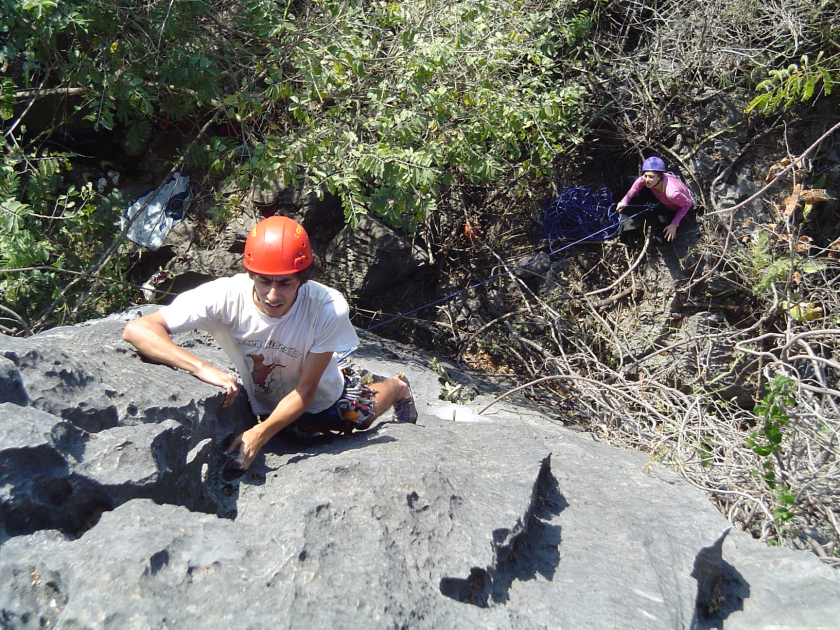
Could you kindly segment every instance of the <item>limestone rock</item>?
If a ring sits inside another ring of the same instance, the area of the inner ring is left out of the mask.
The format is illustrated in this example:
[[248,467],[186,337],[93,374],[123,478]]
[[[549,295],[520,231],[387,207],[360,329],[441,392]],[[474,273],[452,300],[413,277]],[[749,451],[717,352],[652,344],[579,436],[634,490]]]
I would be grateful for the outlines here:
[[[244,271],[241,254],[221,249],[217,250],[190,250],[183,255],[172,259],[165,268],[174,278],[174,282],[169,291],[176,294],[196,287],[205,282],[222,277],[228,277]],[[244,239],[241,246],[244,247]]]
[[[766,547],[741,533],[720,537],[729,525],[703,494],[638,453],[623,451],[554,424],[537,410],[497,404],[485,414],[437,400],[440,385],[427,356],[365,334],[353,361],[375,374],[408,373],[418,405],[417,425],[383,421],[349,439],[275,437],[239,481],[222,479],[224,440],[251,420],[241,400],[232,410],[220,410],[222,393],[186,374],[142,361],[119,337],[130,313],[77,327],[57,329],[25,340],[0,337],[0,375],[9,393],[0,408],[0,611],[3,628],[146,629],[402,628],[589,629],[817,628],[837,628],[840,617],[840,578],[810,554]],[[199,333],[176,338],[214,364],[227,367],[226,357]]]
[[[33,408],[0,403],[0,459],[3,463],[0,517],[0,540],[44,529],[59,529],[70,534],[78,534],[94,524],[101,513],[137,496],[154,496],[159,500],[178,501],[175,480],[185,473],[186,442],[182,425],[172,420],[135,427],[117,427],[92,434],[56,417]],[[191,507],[198,508],[197,502],[190,502]]]
[[331,242],[324,255],[327,284],[341,289],[346,295],[353,295],[362,300],[370,300],[385,293],[398,281],[406,279],[417,273],[426,262],[427,257],[420,248],[408,242],[382,223],[370,217],[364,217],[355,228],[345,227]]
[[[285,187],[280,180],[267,180],[253,183],[251,194],[251,201],[258,206],[268,207],[287,215],[292,215],[308,229],[311,237],[323,231],[335,233],[344,223],[344,217],[341,204],[341,197],[325,192],[322,199],[312,193],[304,193],[300,188]],[[337,229],[330,229],[330,224],[336,225]]]
[[12,361],[0,356],[0,402],[10,402],[19,405],[27,405],[27,398],[19,371]]
[[[207,414],[216,414],[223,395],[216,388],[196,380],[186,373],[149,364],[139,360],[129,345],[121,341],[121,334],[126,322],[141,311],[101,320],[94,325],[57,328],[27,339],[0,336],[0,355],[13,364],[29,405],[69,421],[82,429],[93,432],[113,427],[174,419],[193,430],[206,425],[204,419]],[[193,334],[181,338],[197,354],[224,365],[229,364],[223,352],[215,346],[208,335]]]

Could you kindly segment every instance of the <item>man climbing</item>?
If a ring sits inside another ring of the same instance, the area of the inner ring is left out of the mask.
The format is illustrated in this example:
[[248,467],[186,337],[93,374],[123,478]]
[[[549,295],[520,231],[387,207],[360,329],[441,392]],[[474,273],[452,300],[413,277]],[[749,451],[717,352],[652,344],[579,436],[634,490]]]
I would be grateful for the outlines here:
[[348,304],[340,293],[312,280],[316,267],[307,233],[290,218],[276,216],[264,220],[254,227],[246,241],[243,263],[248,273],[215,280],[178,296],[169,306],[128,323],[122,336],[145,357],[187,371],[202,380],[225,389],[224,406],[232,404],[238,392],[238,377],[211,366],[171,340],[171,334],[199,328],[210,332],[235,365],[249,398],[251,408],[261,421],[235,438],[227,453],[239,452],[235,463],[242,470],[248,469],[263,446],[281,430],[293,425],[306,433],[323,429],[344,430],[348,421],[355,429],[367,429],[378,416],[395,406],[397,420],[415,422],[416,413],[407,381],[396,377],[367,386],[346,382],[334,353],[349,351],[358,345],[358,337],[350,322]]
[[661,205],[658,209],[635,214],[632,219],[625,224],[625,231],[641,225],[644,220],[656,230],[666,224],[661,236],[668,241],[674,240],[680,222],[693,206],[694,200],[688,187],[676,176],[665,172],[666,168],[664,161],[658,157],[649,157],[643,163],[641,176],[636,179],[622,200],[616,206],[616,211],[621,212],[638,193],[646,188]]

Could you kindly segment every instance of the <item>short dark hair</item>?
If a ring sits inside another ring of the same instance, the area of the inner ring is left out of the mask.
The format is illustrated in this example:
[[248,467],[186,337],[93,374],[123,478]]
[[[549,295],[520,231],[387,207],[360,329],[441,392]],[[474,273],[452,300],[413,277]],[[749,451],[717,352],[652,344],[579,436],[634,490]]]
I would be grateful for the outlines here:
[[320,268],[320,263],[318,258],[313,252],[312,261],[309,266],[295,274],[296,278],[299,280],[301,285],[314,278],[319,270]]

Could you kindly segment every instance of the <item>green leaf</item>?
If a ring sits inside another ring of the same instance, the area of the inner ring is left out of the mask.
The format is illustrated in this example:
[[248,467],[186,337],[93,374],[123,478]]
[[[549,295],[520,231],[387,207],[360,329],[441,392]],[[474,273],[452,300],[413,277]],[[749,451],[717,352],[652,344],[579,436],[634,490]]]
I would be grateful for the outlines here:
[[773,90],[777,82],[773,79],[766,79],[758,84],[755,89],[758,91],[763,91],[768,92]]
[[784,490],[779,493],[779,501],[785,505],[796,505],[796,494],[788,490]]
[[802,87],[801,98],[800,97],[801,103],[810,100],[813,95],[816,84],[820,78],[820,74],[814,74],[809,77],[806,81]]
[[828,97],[831,93],[833,85],[833,81],[830,72],[824,67],[821,66],[817,68],[823,79],[823,88],[826,95]]
[[747,106],[746,111],[748,113],[756,109],[763,111],[767,109],[770,101],[772,97],[772,93],[766,93],[758,96],[753,99]]
[[774,518],[778,520],[783,522],[787,522],[795,518],[795,514],[793,513],[785,507],[776,507],[773,511]]
[[814,260],[809,260],[804,263],[801,268],[802,272],[807,274],[818,273],[824,271],[827,267],[826,263],[820,261]]

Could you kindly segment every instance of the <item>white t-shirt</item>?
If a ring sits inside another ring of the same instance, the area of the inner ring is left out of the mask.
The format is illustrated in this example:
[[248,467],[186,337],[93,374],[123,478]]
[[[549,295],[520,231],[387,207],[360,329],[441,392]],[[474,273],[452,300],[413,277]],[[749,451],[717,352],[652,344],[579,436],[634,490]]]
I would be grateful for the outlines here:
[[[258,309],[253,300],[253,281],[246,273],[211,281],[178,296],[171,304],[159,309],[172,334],[198,328],[208,331],[235,364],[249,396],[251,406],[255,414],[269,414],[282,399],[298,385],[307,353],[342,352],[358,346],[358,338],[350,321],[348,304],[339,292],[313,281],[301,284],[295,302],[286,314],[278,318],[267,316]],[[319,383],[313,402],[307,411],[313,413],[325,410],[337,401],[343,392],[344,379],[333,356]]]

